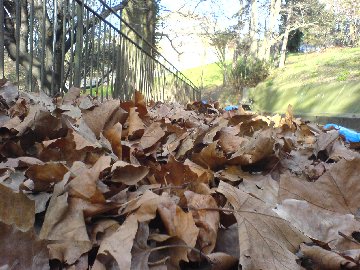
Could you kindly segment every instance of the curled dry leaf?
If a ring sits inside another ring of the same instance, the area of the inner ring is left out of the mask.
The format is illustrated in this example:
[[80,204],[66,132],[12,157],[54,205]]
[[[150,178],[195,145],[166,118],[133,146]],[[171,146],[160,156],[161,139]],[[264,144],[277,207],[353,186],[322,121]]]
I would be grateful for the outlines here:
[[211,267],[212,270],[228,270],[235,269],[235,267],[238,263],[238,259],[237,258],[227,254],[219,252],[220,253],[213,253],[209,255],[208,256],[212,266]]
[[142,137],[141,136],[140,144],[143,149],[146,149],[151,147],[156,143],[165,135],[165,131],[163,129],[162,130],[161,123],[157,122],[155,122],[150,125],[150,126],[146,128],[144,133]]
[[189,247],[195,247],[196,242],[199,232],[199,230],[195,224],[192,213],[185,213],[180,207],[176,205],[173,201],[167,200],[168,201],[161,202],[158,207],[158,211],[162,221],[167,231],[168,235],[172,236],[176,236],[180,239],[184,241]]
[[133,245],[134,240],[138,229],[138,223],[137,219],[134,215],[130,215],[120,227],[115,232],[107,238],[103,240],[99,248],[97,259],[101,264],[105,265],[114,258],[118,265],[119,269],[130,270],[131,268],[131,252]]
[[85,171],[70,181],[67,187],[70,195],[76,197],[88,200],[94,203],[102,203],[106,201],[97,183],[101,172],[110,167],[111,159],[109,156],[101,156],[97,161],[92,168]]
[[259,200],[224,182],[220,182],[217,191],[223,194],[234,208],[234,214],[238,224],[239,241],[240,249],[240,263],[243,270],[252,269],[288,269],[290,270],[301,269],[295,260],[296,256],[294,255],[301,243],[310,240],[289,224],[289,223],[281,218],[271,210],[269,206]]
[[143,166],[139,165],[135,165],[122,161],[118,161],[112,165],[111,171],[113,174],[111,180],[111,181],[115,182],[119,182],[123,183],[127,185],[134,185],[136,184],[144,178],[149,173],[149,169]]
[[226,157],[225,157],[223,152],[221,150],[217,149],[217,142],[213,142],[203,149],[200,153],[196,153],[192,155],[192,161],[193,161],[198,164],[205,168],[210,168],[208,169],[216,170],[216,168],[223,166],[227,161]]
[[76,99],[80,97],[81,89],[79,89],[81,88],[71,87],[68,92],[64,95],[63,100],[63,104],[74,104],[76,100]]
[[271,156],[274,152],[274,145],[275,141],[273,137],[273,132],[270,128],[266,130],[262,130],[255,132],[254,136],[250,138],[248,142],[241,144],[240,149],[234,153],[229,161],[230,164],[237,165],[246,165],[253,164],[263,159]]
[[35,181],[41,181],[47,183],[58,182],[62,180],[65,174],[68,170],[64,164],[60,163],[52,162],[48,162],[50,163],[41,164],[37,165],[37,164],[30,166],[27,170],[25,174],[26,176]]
[[120,119],[127,113],[120,108],[120,104],[118,100],[113,100],[109,101],[103,103],[99,106],[91,110],[83,111],[83,119],[85,122],[94,133],[96,137],[99,137],[100,133],[105,129],[107,125],[112,126],[116,123],[120,121]]
[[349,260],[334,252],[323,249],[317,246],[308,246],[304,244],[301,244],[300,254],[302,259],[310,260],[309,267],[314,270],[355,270],[359,269],[359,265]]
[[191,171],[197,175],[197,177],[196,181],[200,183],[204,183],[209,184],[214,178],[213,172],[200,166],[188,159],[186,159],[184,163],[184,165],[188,166]]
[[115,155],[120,159],[122,159],[122,147],[121,142],[122,130],[122,126],[120,123],[116,123],[113,127],[110,128],[105,130],[104,133],[105,138],[110,142],[111,146],[112,149]]
[[[199,233],[196,246],[197,248],[206,254],[210,254],[213,250],[215,246],[217,237],[217,233],[220,221],[220,216],[218,211],[210,210],[206,210],[206,208],[218,208],[217,204],[215,200],[212,196],[208,195],[203,195],[197,194],[191,191],[185,191],[184,194],[186,198],[189,209],[193,216],[196,225],[199,229]],[[200,209],[205,208],[204,211]]]
[[131,108],[129,113],[129,117],[128,119],[129,123],[128,134],[130,139],[137,139],[142,137],[144,133],[145,129],[145,126],[143,122],[139,116],[139,114],[136,110],[136,108]]

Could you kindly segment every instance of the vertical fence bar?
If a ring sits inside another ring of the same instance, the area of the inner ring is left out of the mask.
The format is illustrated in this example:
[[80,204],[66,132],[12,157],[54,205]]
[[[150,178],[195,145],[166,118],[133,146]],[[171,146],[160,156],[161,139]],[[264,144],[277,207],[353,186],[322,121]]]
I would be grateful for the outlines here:
[[69,16],[70,24],[69,22],[70,32],[70,55],[69,72],[69,87],[73,86],[74,82],[73,80],[74,78],[74,55],[73,50],[74,42],[75,34],[74,36],[75,26],[75,18],[74,20],[75,14],[75,0],[72,0],[71,3],[71,8],[69,12]]
[[106,91],[105,95],[106,97],[106,99],[108,99],[108,95],[107,91],[108,91],[107,87],[105,83],[105,75],[106,51],[105,43],[106,37],[106,24],[104,24],[103,32],[102,47],[102,51],[101,66],[101,76],[102,88],[101,101],[103,101],[104,95],[104,91]]
[[46,1],[43,1],[42,4],[42,17],[43,15],[42,22],[42,28],[41,26],[42,31],[41,42],[42,42],[41,61],[40,80],[40,89],[42,90],[44,85],[45,67],[46,49],[46,18],[47,14]]
[[33,37],[34,27],[34,0],[31,0],[30,6],[30,10],[29,25],[30,25],[29,32],[30,33],[29,38],[29,47],[30,61],[28,75],[28,88],[32,93],[33,89],[33,75],[32,77],[33,69],[33,45],[34,47],[33,41],[34,35]]
[[[110,96],[125,99],[131,98],[136,90],[142,91],[146,99],[164,100],[169,99],[187,100],[198,98],[199,94],[196,88],[191,82],[168,61],[140,34],[130,25],[117,12],[111,8],[115,1],[109,0],[110,6],[103,0],[62,0],[30,0],[26,1],[14,0],[14,5],[16,12],[15,36],[17,53],[16,62],[16,75],[20,80],[20,69],[19,65],[23,63],[20,50],[21,24],[25,23],[29,28],[28,40],[25,40],[26,44],[21,45],[29,54],[30,66],[26,65],[27,81],[28,90],[33,91],[35,85],[48,90],[53,95],[59,91],[64,92],[68,86],[86,87],[90,76],[90,95],[96,83],[96,95],[101,95],[101,100]],[[0,0],[0,76],[5,76],[4,65],[5,58],[4,35],[4,24],[5,16],[4,1]],[[29,20],[22,22],[21,14],[22,3],[30,3],[25,9],[29,14]],[[115,17],[119,19],[120,24],[115,27],[113,23]],[[39,3],[39,10],[35,11],[34,2]],[[90,5],[95,6],[100,12],[95,11]],[[47,23],[50,16],[51,25]],[[126,36],[125,32],[131,34]]]
[[5,15],[4,10],[4,5],[3,0],[0,0],[0,77],[3,78],[5,77],[4,68],[4,62],[5,64],[4,57],[5,53],[4,48],[4,19]]
[[55,76],[57,76],[56,72],[58,71],[56,69],[57,61],[59,61],[60,60],[56,60],[56,52],[57,32],[57,21],[58,5],[57,0],[54,0],[53,19],[53,24],[52,43],[52,72],[51,79],[52,77],[51,84],[51,95],[53,95],[56,93],[58,93],[59,89],[56,89],[54,88],[59,86],[57,85],[55,85]]
[[90,27],[89,20],[89,11],[84,9],[84,5],[83,7],[83,11],[86,11],[86,23],[85,28],[86,26],[85,41],[85,58],[83,66],[84,66],[83,77],[83,84],[85,91],[87,87],[87,76],[89,68],[88,63],[89,65],[89,25]]
[[[100,95],[99,94],[99,92],[100,78],[99,80],[100,74],[100,59],[101,43],[101,35],[100,31],[101,27],[101,21],[97,30],[97,46],[96,63],[96,96]],[[101,91],[101,99],[102,97],[102,89]]]
[[16,77],[18,84],[18,90],[20,86],[19,80],[20,82],[20,65],[19,61],[20,49],[20,32],[21,18],[20,5],[20,1],[15,1],[16,25],[15,32],[16,50],[16,55],[19,57],[16,57]]
[[81,69],[82,57],[83,37],[83,13],[82,6],[77,3],[76,4],[76,31],[75,28],[76,33],[76,37],[74,61],[75,61],[74,66],[75,66],[74,71],[74,86],[76,87],[80,87],[81,79]]
[[63,7],[62,5],[63,10],[63,14],[62,31],[62,35],[61,54],[61,61],[60,80],[60,88],[62,93],[66,92],[65,91],[65,66],[65,52],[66,32],[66,28],[68,17],[68,10],[69,0],[65,0],[64,2],[63,0]]
[[116,73],[116,67],[117,67],[116,63],[119,61],[117,57],[116,42],[115,36],[115,32],[114,30],[114,34],[112,38],[112,54],[113,56],[110,61],[111,61],[112,74],[111,77],[111,87],[112,97],[115,98],[115,94],[114,77]]

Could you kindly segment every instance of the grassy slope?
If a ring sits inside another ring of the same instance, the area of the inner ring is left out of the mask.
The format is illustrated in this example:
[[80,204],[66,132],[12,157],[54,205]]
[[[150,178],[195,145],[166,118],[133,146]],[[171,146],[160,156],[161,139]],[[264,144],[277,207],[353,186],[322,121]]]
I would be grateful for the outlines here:
[[209,64],[182,71],[189,79],[202,89],[202,96],[204,100],[214,100],[219,101],[222,105],[235,104],[239,99],[239,94],[230,86],[224,87],[223,84],[222,69],[215,63],[211,63],[213,64]]
[[209,64],[182,71],[195,85],[199,87],[203,87],[208,88],[206,87],[220,86],[222,83],[222,76],[220,67],[215,63],[211,63],[213,64]]
[[[259,85],[254,89],[250,89],[250,94],[255,101],[255,109],[262,111],[275,112],[285,112],[287,108],[288,104],[293,104],[295,112],[302,113],[314,113],[318,114],[323,113],[337,114],[350,113],[360,113],[360,48],[348,49],[337,49],[330,49],[322,53],[300,54],[288,55],[285,69],[275,69],[267,80]],[[239,98],[231,88],[221,88],[222,82],[221,69],[214,63],[203,66],[183,71],[185,75],[197,85],[204,87],[203,94],[204,99],[213,99],[218,100],[223,104],[235,103]]]
[[302,54],[296,55],[290,55],[287,60],[287,66],[283,69],[276,69],[266,81],[258,85],[255,89],[251,89],[250,94],[255,101],[255,108],[261,111],[276,112],[282,112],[286,111],[288,104],[293,104],[295,112],[302,113],[314,113],[318,114],[325,113],[331,114],[356,113],[360,113],[360,48],[348,49],[330,49],[323,53]]

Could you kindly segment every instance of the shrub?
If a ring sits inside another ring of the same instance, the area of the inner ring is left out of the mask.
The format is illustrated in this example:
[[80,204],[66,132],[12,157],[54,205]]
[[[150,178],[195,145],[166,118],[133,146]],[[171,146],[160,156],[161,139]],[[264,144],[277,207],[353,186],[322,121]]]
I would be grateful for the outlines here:
[[231,82],[235,88],[241,91],[245,88],[251,87],[255,87],[259,83],[263,81],[268,77],[270,69],[270,65],[266,62],[262,60],[257,59],[248,57],[249,58],[240,58],[234,66],[231,72]]

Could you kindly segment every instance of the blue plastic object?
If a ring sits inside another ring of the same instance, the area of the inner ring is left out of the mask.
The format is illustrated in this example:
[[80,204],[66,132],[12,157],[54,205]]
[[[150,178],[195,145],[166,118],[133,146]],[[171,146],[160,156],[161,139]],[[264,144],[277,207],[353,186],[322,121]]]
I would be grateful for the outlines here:
[[227,111],[238,110],[238,106],[234,105],[229,105],[225,107],[225,111]]
[[326,124],[323,129],[327,129],[334,128],[340,132],[338,133],[344,137],[346,142],[349,142],[356,143],[360,142],[360,133],[354,130],[349,129],[335,124]]

